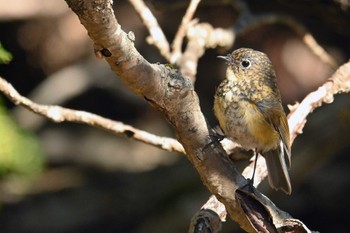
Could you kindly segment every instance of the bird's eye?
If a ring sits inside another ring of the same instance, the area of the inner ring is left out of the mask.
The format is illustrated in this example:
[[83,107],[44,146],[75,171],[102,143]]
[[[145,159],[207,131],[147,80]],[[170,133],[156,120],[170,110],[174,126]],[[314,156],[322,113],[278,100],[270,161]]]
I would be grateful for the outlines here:
[[251,64],[252,63],[248,60],[243,60],[241,63],[241,64],[244,68],[248,68]]

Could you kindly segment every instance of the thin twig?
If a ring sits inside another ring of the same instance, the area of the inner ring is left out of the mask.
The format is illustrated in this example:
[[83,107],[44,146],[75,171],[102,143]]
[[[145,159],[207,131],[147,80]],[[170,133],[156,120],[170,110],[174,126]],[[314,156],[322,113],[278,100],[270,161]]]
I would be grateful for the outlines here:
[[58,106],[50,105],[41,105],[33,102],[27,98],[22,96],[16,91],[12,85],[2,78],[0,76],[0,91],[14,103],[22,106],[57,123],[63,122],[65,121],[86,124],[91,126],[98,127],[118,135],[124,135],[135,140],[143,142],[147,144],[152,145],[167,151],[174,152],[185,153],[183,147],[177,140],[170,138],[157,136],[147,132],[135,128],[129,125],[127,125],[121,122],[111,120],[88,112],[69,109]]
[[240,17],[236,21],[233,29],[236,34],[240,36],[246,32],[254,29],[263,25],[270,24],[282,24],[287,26],[295,31],[309,49],[324,63],[328,65],[334,69],[337,69],[339,65],[337,61],[329,54],[326,51],[322,46],[318,44],[316,40],[308,30],[299,22],[295,19],[291,17],[286,15],[274,14],[268,14],[256,15],[252,13],[248,5],[245,1],[237,0],[239,1],[235,1],[233,5],[237,8],[240,13]]
[[144,2],[143,0],[129,0],[130,2],[134,7],[136,11],[142,19],[143,23],[147,28],[150,34],[150,38],[147,38],[147,42],[156,46],[159,50],[162,56],[168,60],[169,62],[170,58],[170,47],[168,42],[163,32],[158,23],[156,18],[154,16],[151,11]]
[[278,23],[286,25],[296,32],[297,34],[302,40],[309,49],[324,63],[328,65],[334,69],[337,69],[339,65],[337,61],[328,53],[326,51],[316,40],[310,32],[301,24],[296,20],[295,19],[288,16],[280,15],[265,15],[260,17],[259,18],[258,16],[256,20],[261,22],[262,24],[266,23],[267,24],[278,24]]
[[349,61],[338,68],[334,74],[321,86],[315,91],[307,95],[304,99],[300,104],[298,103],[293,106],[289,106],[291,111],[288,117],[288,121],[290,129],[291,142],[293,142],[297,135],[302,133],[303,128],[306,122],[306,117],[318,107],[319,107],[324,103],[332,103],[336,94],[350,91],[350,61]]
[[185,50],[178,62],[179,67],[181,72],[184,76],[188,78],[194,83],[196,78],[198,61],[204,54],[207,48],[225,47],[227,48],[232,47],[235,37],[233,31],[227,30],[220,28],[213,28],[210,24],[206,23],[202,23],[198,24],[195,24],[187,30],[187,36],[188,42]]
[[301,39],[308,48],[324,63],[335,69],[339,66],[338,62],[321,46],[307,29],[295,19],[291,17],[285,15],[271,14],[265,14],[261,15],[248,15],[251,17],[241,17],[236,23],[235,32],[240,36],[246,32],[254,29],[263,25],[270,24],[282,24],[287,26],[293,30]]
[[200,0],[191,0],[191,1],[182,20],[181,24],[179,27],[172,44],[172,51],[171,62],[174,63],[181,57],[181,49],[183,40],[186,34],[186,32],[191,24],[192,19],[195,12],[199,3],[200,3]]

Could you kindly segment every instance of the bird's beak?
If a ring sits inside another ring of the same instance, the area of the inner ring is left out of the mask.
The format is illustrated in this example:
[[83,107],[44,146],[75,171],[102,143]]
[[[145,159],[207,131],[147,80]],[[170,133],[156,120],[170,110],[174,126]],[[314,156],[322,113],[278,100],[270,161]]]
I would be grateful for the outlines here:
[[228,55],[224,56],[218,56],[216,57],[224,60],[228,62],[231,62],[232,60],[231,56]]

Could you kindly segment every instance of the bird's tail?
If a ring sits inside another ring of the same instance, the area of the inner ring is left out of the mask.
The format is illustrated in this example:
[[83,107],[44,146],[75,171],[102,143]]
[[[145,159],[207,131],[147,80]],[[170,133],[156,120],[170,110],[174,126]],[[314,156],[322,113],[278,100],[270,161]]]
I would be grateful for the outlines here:
[[[291,194],[292,189],[291,186],[290,178],[288,173],[288,169],[290,165],[288,160],[287,162],[286,160],[286,156],[283,147],[279,147],[278,149],[263,153],[264,158],[265,157],[268,173],[268,177],[269,183],[272,188],[276,190],[281,190],[287,194]],[[286,161],[287,163],[288,161],[288,167],[287,165]]]

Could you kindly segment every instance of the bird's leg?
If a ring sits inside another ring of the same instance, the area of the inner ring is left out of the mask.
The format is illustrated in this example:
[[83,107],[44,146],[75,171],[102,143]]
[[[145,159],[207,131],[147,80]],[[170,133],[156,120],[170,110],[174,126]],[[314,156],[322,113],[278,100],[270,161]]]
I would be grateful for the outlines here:
[[252,193],[254,193],[254,181],[255,173],[257,165],[257,161],[259,154],[256,150],[254,150],[255,158],[254,162],[253,173],[251,179],[249,178],[247,178],[248,183],[244,185],[241,187],[239,188],[243,189],[241,188],[246,188],[248,185],[248,191]]
[[254,151],[255,157],[254,161],[253,174],[251,179],[247,178],[247,180],[248,182],[244,185],[239,188],[241,189],[245,189],[247,188],[250,193],[254,193],[254,179],[256,167],[257,162],[258,164],[258,158],[259,154],[255,149]]
[[225,137],[225,136],[222,131],[221,128],[217,127],[214,127],[212,130],[212,134],[209,134],[209,136],[211,140],[212,141],[208,143],[208,144],[204,146],[203,150],[204,150],[213,145],[214,144],[221,142]]
[[254,180],[255,175],[257,164],[257,159],[258,161],[259,152],[258,154],[256,149],[254,153],[255,153],[255,159],[254,163],[253,172],[251,180],[252,186],[254,182]]

